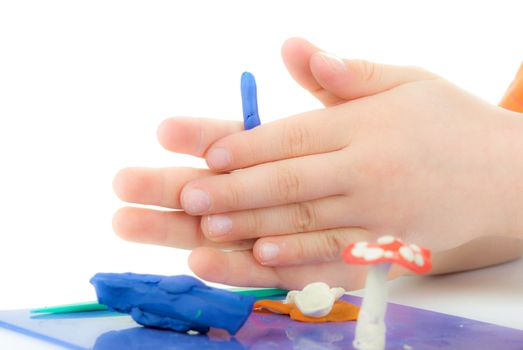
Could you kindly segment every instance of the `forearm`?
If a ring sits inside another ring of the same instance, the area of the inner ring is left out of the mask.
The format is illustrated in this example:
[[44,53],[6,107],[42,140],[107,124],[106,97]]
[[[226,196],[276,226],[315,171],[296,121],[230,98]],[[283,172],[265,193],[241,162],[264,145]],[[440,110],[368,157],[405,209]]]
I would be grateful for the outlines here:
[[[520,258],[523,254],[523,240],[509,237],[500,237],[493,236],[487,237],[479,238],[452,249],[433,253],[432,262],[433,267],[430,274],[435,275],[459,272],[477,269],[503,263]],[[414,275],[414,274],[398,266],[393,266],[389,277],[393,279],[401,276]]]
[[500,148],[497,153],[498,160],[492,158],[492,167],[498,168],[498,174],[501,176],[497,182],[489,185],[495,186],[495,190],[500,192],[502,200],[491,210],[498,211],[502,219],[498,226],[499,230],[492,230],[492,232],[487,232],[486,236],[495,236],[508,237],[523,240],[523,114],[509,111],[503,111],[503,116],[506,120],[505,127],[500,134],[496,135],[499,141],[498,145]]
[[518,152],[515,157],[517,165],[516,173],[518,177],[515,183],[514,187],[515,189],[514,194],[517,198],[518,202],[516,212],[514,215],[514,225],[515,229],[512,233],[512,237],[519,239],[523,241],[523,114],[518,112],[518,117],[521,118],[519,122],[520,126],[518,136]]
[[433,267],[432,274],[442,274],[470,270],[507,262],[523,256],[523,114],[507,111],[501,111],[501,116],[506,122],[506,127],[498,129],[496,136],[495,158],[491,160],[494,171],[499,177],[496,183],[485,184],[485,186],[491,186],[490,190],[498,191],[501,199],[497,203],[493,197],[490,202],[491,210],[498,213],[491,217],[496,217],[499,222],[488,228],[481,236],[453,249],[437,252],[433,255]]
[[523,240],[507,237],[493,237],[485,237],[474,240],[453,249],[436,253],[433,258],[433,267],[432,274],[441,274],[457,272],[481,268],[506,262],[519,258],[523,255]]

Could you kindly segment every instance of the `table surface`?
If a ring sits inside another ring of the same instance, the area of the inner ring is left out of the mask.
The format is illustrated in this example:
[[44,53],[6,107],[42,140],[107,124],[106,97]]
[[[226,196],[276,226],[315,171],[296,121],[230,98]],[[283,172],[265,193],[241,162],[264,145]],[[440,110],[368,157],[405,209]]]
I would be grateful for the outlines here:
[[[523,330],[523,258],[512,262],[480,270],[456,274],[420,278],[416,277],[399,279],[389,283],[390,289],[389,300],[394,303],[402,304],[482,321],[513,328]],[[0,342],[5,348],[22,350],[23,349],[63,349],[56,346],[0,328]],[[354,295],[361,295],[361,292],[355,292]]]

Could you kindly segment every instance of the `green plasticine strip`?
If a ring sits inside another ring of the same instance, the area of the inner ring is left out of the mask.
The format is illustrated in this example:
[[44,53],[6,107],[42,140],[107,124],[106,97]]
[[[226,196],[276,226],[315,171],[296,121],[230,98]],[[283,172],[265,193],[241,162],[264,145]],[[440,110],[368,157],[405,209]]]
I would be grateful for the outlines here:
[[69,313],[80,312],[97,311],[108,310],[107,306],[93,302],[83,302],[85,303],[80,303],[63,305],[50,307],[47,307],[30,310],[31,313]]
[[286,296],[289,291],[287,290],[275,288],[266,288],[262,289],[231,289],[230,291],[240,294],[245,295],[249,295],[254,296],[258,299],[270,297],[281,296]]
[[[41,308],[30,310],[31,313],[71,313],[80,312],[99,311],[108,310],[107,306],[94,302],[83,302],[85,303],[80,303]],[[232,292],[244,295],[250,295],[256,297],[257,299],[261,299],[269,297],[283,296],[287,294],[288,290],[279,289],[275,288],[257,289],[248,289],[237,288],[233,289],[228,289]]]

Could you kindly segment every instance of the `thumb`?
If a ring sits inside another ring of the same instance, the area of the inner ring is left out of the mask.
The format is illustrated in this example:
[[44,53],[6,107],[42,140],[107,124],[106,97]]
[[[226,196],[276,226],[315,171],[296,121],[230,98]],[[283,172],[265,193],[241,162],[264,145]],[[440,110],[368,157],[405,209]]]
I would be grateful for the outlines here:
[[342,59],[334,55],[321,51],[317,51],[311,55],[309,62],[311,74],[319,85],[325,90],[337,96],[343,100],[349,100],[372,95],[389,90],[400,85],[416,81],[432,79],[438,78],[435,74],[416,67],[386,65],[363,60],[356,60]]
[[290,38],[283,43],[281,52],[284,64],[292,77],[299,85],[308,91],[326,106],[336,105],[345,101],[339,97],[333,94],[329,91],[324,89],[318,82],[311,72],[310,61],[313,54],[321,51],[322,50],[309,42],[301,38]]
[[344,60],[323,51],[309,42],[301,38],[290,38],[282,45],[282,58],[289,72],[296,82],[311,93],[326,106],[335,105],[359,97],[373,95],[412,81],[436,78],[433,74],[418,68],[383,65],[360,60]]

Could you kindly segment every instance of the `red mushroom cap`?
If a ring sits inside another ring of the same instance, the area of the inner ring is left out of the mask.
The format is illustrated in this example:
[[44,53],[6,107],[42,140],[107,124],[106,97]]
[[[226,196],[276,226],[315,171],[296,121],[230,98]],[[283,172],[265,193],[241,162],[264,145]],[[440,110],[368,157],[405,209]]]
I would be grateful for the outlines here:
[[343,258],[345,262],[349,264],[370,265],[385,263],[396,263],[418,274],[423,274],[429,272],[432,266],[430,261],[431,255],[430,250],[418,246],[414,244],[404,244],[401,240],[391,236],[383,236],[378,239],[376,243],[370,243],[363,241],[349,244],[345,249],[343,253]]

